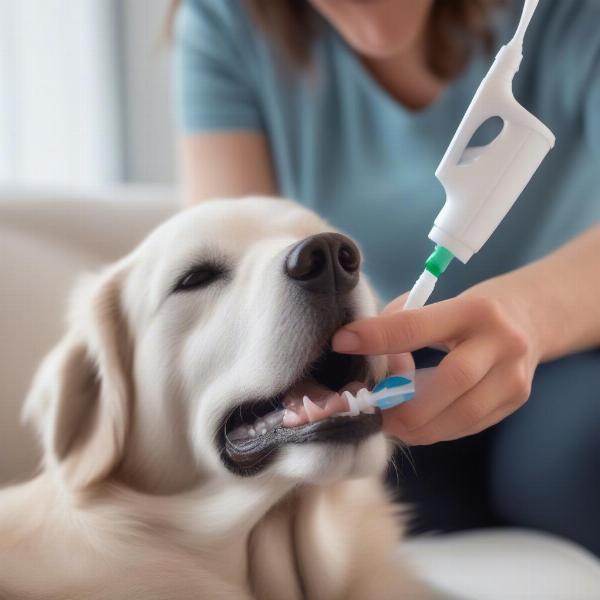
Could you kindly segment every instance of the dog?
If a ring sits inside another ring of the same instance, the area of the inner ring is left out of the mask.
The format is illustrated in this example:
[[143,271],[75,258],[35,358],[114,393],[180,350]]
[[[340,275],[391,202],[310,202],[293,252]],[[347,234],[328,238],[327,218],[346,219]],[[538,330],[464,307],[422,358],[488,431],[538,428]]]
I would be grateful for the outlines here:
[[352,240],[337,232],[310,211],[282,198],[248,198],[210,201],[177,214],[156,229],[125,258],[82,281],[72,296],[66,335],[41,364],[24,405],[24,418],[37,428],[43,451],[43,462],[35,479],[0,492],[0,597],[10,599],[79,600],[181,600],[202,598],[243,600],[426,599],[430,595],[397,552],[401,522],[381,483],[391,447],[382,434],[380,414],[348,415],[326,409],[345,386],[372,383],[386,374],[386,361],[381,357],[364,358],[333,353],[329,343],[334,332],[348,321],[376,314],[376,298],[360,270],[360,252]]

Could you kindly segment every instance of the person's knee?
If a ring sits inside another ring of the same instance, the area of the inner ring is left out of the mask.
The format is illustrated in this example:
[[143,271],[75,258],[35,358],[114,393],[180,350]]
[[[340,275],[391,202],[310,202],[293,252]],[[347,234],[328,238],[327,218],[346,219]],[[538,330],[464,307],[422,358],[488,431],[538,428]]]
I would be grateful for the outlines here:
[[523,409],[504,422],[497,431],[492,452],[491,496],[494,509],[500,519],[511,525],[539,528],[569,537],[600,554],[600,520],[596,514],[600,505],[600,383],[600,353],[590,353],[541,367],[535,382],[532,396]]

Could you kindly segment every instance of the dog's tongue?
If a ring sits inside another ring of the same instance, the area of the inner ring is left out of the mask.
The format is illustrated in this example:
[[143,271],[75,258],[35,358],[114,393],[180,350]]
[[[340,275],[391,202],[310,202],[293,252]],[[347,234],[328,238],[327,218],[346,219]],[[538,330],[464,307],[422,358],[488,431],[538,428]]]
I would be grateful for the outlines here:
[[336,414],[348,411],[348,402],[340,395],[346,390],[354,394],[365,385],[359,382],[351,382],[336,392],[312,381],[303,381],[295,386],[288,392],[283,400],[285,411],[282,426],[287,427],[295,427],[308,423],[322,420]]

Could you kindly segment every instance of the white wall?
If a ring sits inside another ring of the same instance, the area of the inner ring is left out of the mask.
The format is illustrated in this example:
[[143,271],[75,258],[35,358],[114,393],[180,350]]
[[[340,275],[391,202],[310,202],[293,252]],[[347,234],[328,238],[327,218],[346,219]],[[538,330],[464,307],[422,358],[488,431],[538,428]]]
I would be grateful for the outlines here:
[[56,184],[89,185],[120,180],[122,176],[120,109],[115,82],[118,64],[115,13],[116,0],[3,0],[0,13],[0,180],[8,183],[34,185]]
[[171,97],[171,51],[162,34],[169,0],[0,0],[0,184],[12,186],[48,186],[91,187],[122,182],[151,183],[174,183],[176,171],[174,113]]
[[161,36],[163,24],[169,0],[120,0],[119,5],[121,48],[121,71],[123,96],[124,158],[124,173],[126,181],[170,183],[174,181],[176,169],[174,121],[171,88],[170,49]]

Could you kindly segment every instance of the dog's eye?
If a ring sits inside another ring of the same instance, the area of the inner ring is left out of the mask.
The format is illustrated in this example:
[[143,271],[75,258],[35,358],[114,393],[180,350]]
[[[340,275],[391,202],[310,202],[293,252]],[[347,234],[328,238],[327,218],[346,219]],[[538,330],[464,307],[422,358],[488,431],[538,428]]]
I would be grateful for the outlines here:
[[210,266],[202,266],[191,269],[183,275],[176,284],[173,290],[175,292],[189,290],[208,286],[219,278],[224,274],[224,270]]

